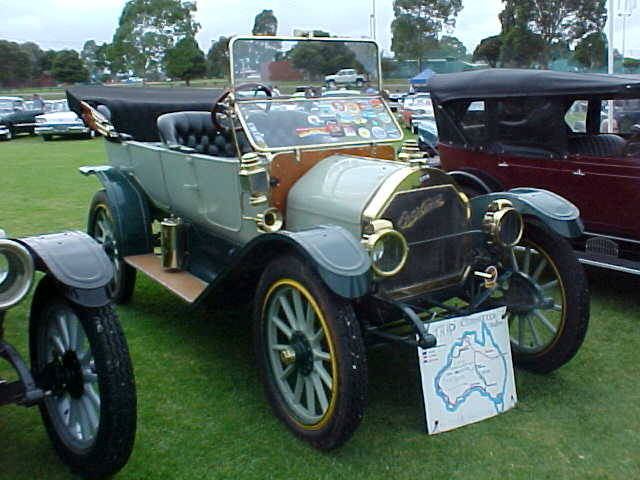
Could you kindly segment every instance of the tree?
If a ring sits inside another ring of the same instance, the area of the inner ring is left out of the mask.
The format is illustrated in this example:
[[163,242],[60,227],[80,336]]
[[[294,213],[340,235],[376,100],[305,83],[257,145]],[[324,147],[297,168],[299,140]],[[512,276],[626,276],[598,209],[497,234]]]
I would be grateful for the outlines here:
[[80,57],[75,50],[62,50],[57,53],[52,68],[52,76],[60,82],[67,83],[72,83],[83,82],[87,80],[89,75],[88,71],[84,66]]
[[177,42],[175,46],[167,52],[164,61],[167,74],[172,77],[181,79],[185,81],[187,86],[190,86],[191,79],[204,75],[207,70],[207,66],[204,53],[199,47],[194,37],[187,36]]
[[454,57],[461,59],[467,57],[467,50],[463,43],[457,38],[452,36],[443,35],[439,42],[439,48],[445,56]]
[[592,33],[583,38],[575,47],[573,58],[576,61],[584,67],[591,70],[598,70],[604,67],[607,57],[607,38],[603,33],[597,32],[596,33]]
[[560,41],[569,42],[578,40],[590,33],[602,31],[607,19],[606,0],[503,0],[505,7],[500,16],[504,33],[511,26],[526,26],[534,33],[540,34],[548,46]]
[[92,79],[97,76],[100,69],[97,65],[98,61],[97,54],[99,48],[94,40],[89,40],[84,43],[82,51],[81,50],[80,56]]
[[207,54],[207,65],[208,75],[213,77],[222,78],[228,76],[229,72],[229,58],[228,47],[230,39],[221,35],[218,40],[219,41],[212,42],[211,46]]
[[37,44],[33,42],[27,42],[20,45],[20,49],[28,55],[29,59],[29,71],[30,69],[29,77],[32,82],[37,79],[41,76],[43,72],[40,67],[40,61],[43,55],[43,52]]
[[323,79],[324,75],[336,73],[338,70],[346,68],[353,68],[362,73],[363,67],[357,59],[355,53],[351,50],[342,42],[300,42],[287,53],[287,60],[291,61],[295,68],[306,72],[310,80],[314,80]]
[[108,57],[114,69],[121,71],[133,70],[138,76],[144,77],[148,72],[160,69],[163,60],[168,50],[172,48],[178,40],[186,36],[194,37],[201,26],[191,17],[197,8],[195,3],[178,0],[129,0],[125,5],[119,20],[119,24],[108,52]]
[[29,55],[23,51],[17,43],[4,40],[0,40],[0,84],[4,86],[19,86],[29,79],[31,71]]
[[534,65],[545,65],[547,61],[547,46],[542,36],[532,32],[528,28],[521,26],[517,26],[512,28],[502,35],[502,44],[500,54],[500,62],[503,67],[524,68],[528,68]]
[[496,35],[482,39],[474,51],[472,59],[473,62],[485,60],[491,67],[496,67],[500,59],[500,55],[502,47],[502,35]]
[[39,61],[39,70],[44,73],[49,74],[51,72],[53,65],[57,52],[53,50],[48,50],[44,52]]
[[421,62],[428,52],[438,48],[438,37],[444,26],[455,27],[455,19],[462,8],[462,0],[394,0],[393,5],[395,17],[391,26],[393,36],[391,49],[399,60],[418,59],[421,68]]
[[277,19],[273,13],[273,10],[265,10],[255,16],[254,26],[252,31],[253,35],[268,35],[272,36],[277,34],[277,28],[278,24]]

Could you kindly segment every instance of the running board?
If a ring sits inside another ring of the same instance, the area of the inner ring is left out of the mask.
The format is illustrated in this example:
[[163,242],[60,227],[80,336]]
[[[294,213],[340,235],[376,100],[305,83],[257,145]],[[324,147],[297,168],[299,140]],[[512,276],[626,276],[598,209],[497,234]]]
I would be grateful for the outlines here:
[[182,270],[167,270],[162,267],[160,257],[151,253],[149,254],[137,255],[125,257],[124,260],[130,265],[140,271],[178,296],[189,303],[194,303],[199,296],[204,292],[208,284],[190,273]]
[[613,270],[636,275],[640,275],[640,262],[639,262],[603,255],[586,252],[577,251],[576,253],[580,262],[586,265]]

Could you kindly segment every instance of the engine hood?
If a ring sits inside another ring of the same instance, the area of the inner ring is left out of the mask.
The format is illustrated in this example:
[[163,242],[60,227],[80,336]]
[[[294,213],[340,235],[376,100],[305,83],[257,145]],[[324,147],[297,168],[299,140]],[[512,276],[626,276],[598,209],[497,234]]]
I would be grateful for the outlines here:
[[412,183],[417,187],[420,183],[420,171],[403,163],[346,155],[336,154],[321,161],[296,182],[289,192],[287,202],[286,229],[294,231],[321,225],[339,225],[351,232],[359,239],[362,232],[362,223],[366,210],[376,211],[374,204],[382,202],[390,197],[400,185],[411,188],[407,182]]

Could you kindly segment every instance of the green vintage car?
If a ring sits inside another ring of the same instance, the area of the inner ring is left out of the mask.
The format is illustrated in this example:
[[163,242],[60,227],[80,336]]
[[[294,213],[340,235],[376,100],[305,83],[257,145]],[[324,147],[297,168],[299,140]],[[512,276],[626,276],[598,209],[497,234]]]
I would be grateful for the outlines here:
[[44,113],[44,108],[32,101],[25,101],[20,97],[0,97],[0,137],[5,140],[10,140],[20,133],[29,133],[33,135],[36,123],[35,117]]
[[[428,331],[430,322],[447,318],[457,321],[472,313],[507,306],[513,355],[519,367],[547,373],[572,359],[584,340],[589,316],[589,297],[584,274],[565,238],[580,235],[583,229],[576,207],[548,191],[521,188],[467,199],[451,175],[429,167],[411,145],[395,153],[403,134],[382,96],[379,49],[375,41],[328,38],[235,37],[230,43],[230,88],[214,100],[211,92],[193,90],[182,98],[176,90],[138,89],[130,99],[124,90],[70,91],[71,105],[105,136],[110,165],[81,167],[84,175],[96,175],[104,186],[91,203],[87,230],[102,245],[116,267],[115,300],[126,303],[133,293],[136,272],[143,272],[194,306],[214,298],[252,303],[256,354],[267,397],[276,415],[297,435],[321,450],[338,447],[350,438],[362,419],[367,399],[367,347],[383,344],[428,348],[437,346],[437,338]],[[367,75],[369,86],[360,95],[323,95],[324,76],[342,68],[356,68]],[[260,82],[241,85],[242,71],[260,72]],[[308,83],[304,97],[294,96],[295,84]],[[271,94],[276,85],[281,95]]]

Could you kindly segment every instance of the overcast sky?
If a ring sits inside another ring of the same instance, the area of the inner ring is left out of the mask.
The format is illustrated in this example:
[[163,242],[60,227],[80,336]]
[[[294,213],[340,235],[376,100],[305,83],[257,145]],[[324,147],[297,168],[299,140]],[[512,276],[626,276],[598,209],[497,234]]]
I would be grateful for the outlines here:
[[[369,18],[374,0],[198,0],[196,19],[203,26],[197,37],[201,47],[206,53],[211,42],[221,35],[244,34],[251,32],[255,15],[265,8],[273,10],[279,22],[278,34],[291,35],[294,28],[319,29],[338,35],[358,37],[369,35]],[[0,0],[0,38],[19,42],[34,41],[44,49],[52,48],[57,50],[65,48],[80,50],[86,40],[93,39],[99,43],[111,41],[126,0]],[[464,8],[458,17],[456,29],[452,34],[457,37],[472,51],[482,38],[499,33],[500,25],[497,16],[502,7],[502,0],[463,0]],[[391,39],[390,26],[393,17],[392,0],[375,0],[377,21],[377,38],[385,50],[389,51]],[[627,22],[626,48],[629,55],[640,56],[640,11],[636,11]],[[616,18],[616,31],[622,32],[621,19]],[[621,34],[617,33],[616,48],[621,49]]]

